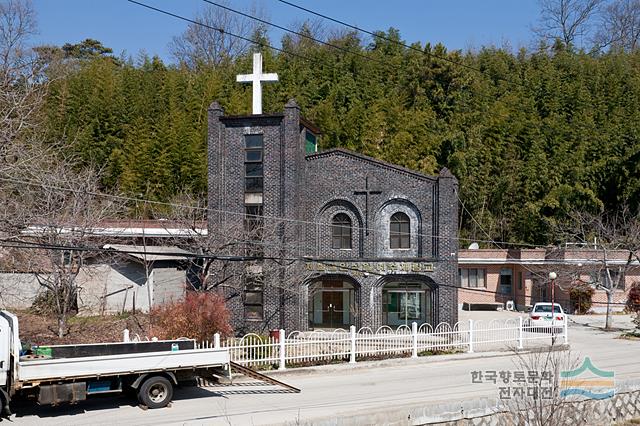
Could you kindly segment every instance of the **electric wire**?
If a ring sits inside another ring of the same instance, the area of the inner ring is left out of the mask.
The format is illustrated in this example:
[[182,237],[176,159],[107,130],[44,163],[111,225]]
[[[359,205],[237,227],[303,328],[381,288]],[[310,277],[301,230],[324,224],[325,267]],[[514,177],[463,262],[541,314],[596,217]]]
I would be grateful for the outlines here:
[[[280,2],[320,17],[364,33],[424,54],[485,75],[481,69],[437,55],[429,53],[415,47],[364,29],[355,26],[284,0],[279,0]],[[217,31],[263,47],[268,47],[276,51],[314,62],[314,59],[276,47],[267,43],[257,41],[229,32],[224,29],[210,26],[192,19],[133,0],[126,0],[132,3],[163,14]],[[312,40],[343,51],[361,56],[369,60],[380,61],[332,44],[321,41],[278,25],[215,3],[208,0],[202,0],[206,2],[244,16]],[[415,233],[410,234],[432,238],[440,238],[491,243],[502,249],[496,241],[489,235],[462,204],[463,208],[472,218],[490,239],[486,240],[480,240],[456,237],[445,237],[438,235],[430,235]],[[130,201],[194,208],[193,206],[178,205],[174,204],[99,193],[92,193],[96,196],[108,196]],[[220,260],[235,260],[239,261],[256,260],[256,256],[232,256],[210,255],[197,255],[193,255],[202,258],[212,258]],[[296,219],[261,216],[265,218],[302,223],[310,223],[316,225],[332,226],[332,224],[306,221]],[[58,246],[41,246],[40,248],[63,250],[69,250],[69,248]],[[537,245],[521,243],[501,242],[505,244],[533,247]],[[229,214],[247,216],[243,213],[226,211],[217,211]],[[11,246],[6,242],[2,242],[3,247],[20,248],[20,246],[15,244]],[[282,260],[282,257],[271,257],[261,256],[260,259],[275,259]],[[449,286],[458,289],[470,290],[469,287]],[[512,84],[518,84],[508,79],[498,78]],[[21,248],[33,248],[33,245],[26,245]],[[381,231],[375,229],[368,230],[376,233]],[[537,273],[523,265],[527,269],[533,273]],[[147,251],[146,254],[155,254]],[[209,211],[213,209],[202,208]],[[73,248],[77,249],[85,249],[89,248]],[[97,248],[91,248],[93,252]],[[164,252],[156,254],[167,254]],[[123,253],[127,252],[119,250]]]
[[[426,55],[452,64],[461,67],[480,73],[486,77],[487,75],[482,69],[453,60],[442,56],[427,52],[414,46],[390,38],[369,30],[363,29],[357,26],[315,11],[285,0],[277,0],[280,2],[289,6],[329,21],[333,22],[351,29],[385,41],[390,42],[408,49],[416,51]],[[514,85],[524,86],[523,84],[503,77],[496,77],[498,79]]]
[[[172,207],[176,207],[214,213],[226,214],[234,216],[247,217],[247,213],[221,209],[217,209],[206,207],[193,206],[176,203],[158,201],[120,195],[110,194],[92,191],[85,191],[49,185],[45,183],[12,178],[0,177],[0,181],[3,181],[34,186],[38,186],[49,189],[91,195],[99,197],[118,199],[124,201],[142,203]],[[248,215],[253,217],[257,217],[268,220],[317,226],[330,227],[334,226],[331,222],[313,221],[282,217],[270,215]],[[409,235],[427,238],[433,238],[445,240],[458,240],[492,244],[496,244],[496,240],[490,239],[485,240],[479,239],[472,239],[454,236],[450,236],[436,235],[410,231]],[[535,248],[540,248],[539,244],[521,243],[502,241],[500,243],[506,245]],[[376,234],[384,232],[380,229],[362,226],[357,228],[366,231]]]
[[201,0],[204,2],[239,15],[273,27],[309,40],[346,53],[355,55],[364,59],[373,61],[385,65],[389,65],[389,64],[381,60],[367,56],[361,53],[318,39],[308,35],[285,27],[266,20],[249,14],[209,0]]
[[137,5],[157,12],[169,16],[213,30],[218,32],[221,34],[225,34],[262,47],[267,47],[276,51],[289,55],[313,62],[318,62],[318,60],[293,52],[288,51],[284,49],[276,47],[268,43],[258,41],[227,31],[226,29],[214,27],[192,19],[167,11],[141,2],[134,0],[126,0],[129,2]]
[[[198,259],[209,259],[234,262],[261,261],[263,260],[278,261],[286,261],[306,263],[315,263],[346,271],[365,273],[381,277],[385,277],[389,274],[366,270],[346,265],[344,259],[335,259],[304,257],[292,257],[266,256],[262,255],[258,256],[237,256],[215,255],[175,252],[177,253],[163,252],[156,252],[149,250],[142,252],[138,250],[120,250],[108,249],[103,247],[73,246],[58,245],[26,242],[16,243],[0,240],[0,247],[39,250],[70,251],[102,252],[112,254],[141,254],[171,256]],[[458,291],[468,291],[487,294],[498,295],[503,295],[502,293],[486,289],[469,287],[462,287],[452,284],[436,283],[437,287],[451,288]],[[626,305],[626,303],[618,302],[613,302],[612,305]],[[606,302],[593,301],[594,304],[606,304]],[[355,263],[362,262],[359,258]],[[566,300],[559,297],[558,300]],[[415,262],[415,260],[411,260],[408,262]],[[315,274],[321,274],[316,271]]]

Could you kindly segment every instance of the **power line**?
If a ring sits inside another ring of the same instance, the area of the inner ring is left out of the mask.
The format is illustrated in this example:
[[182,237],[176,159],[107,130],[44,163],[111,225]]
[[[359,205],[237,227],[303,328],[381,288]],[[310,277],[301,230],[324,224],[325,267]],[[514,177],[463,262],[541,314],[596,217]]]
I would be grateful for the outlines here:
[[[491,236],[482,226],[475,218],[471,212],[466,208],[464,204],[460,198],[458,191],[456,189],[455,193],[458,200],[462,206],[464,210],[471,217],[472,221],[476,223],[480,229],[492,242],[497,247],[502,250],[503,249],[497,242],[493,240]],[[529,273],[540,278],[546,278],[545,276],[523,264],[522,265]]]
[[[317,60],[278,48],[266,43],[258,42],[245,37],[228,32],[221,28],[213,27],[195,20],[190,19],[134,0],[126,0],[132,3],[160,13],[217,31],[223,34],[227,34],[264,47],[270,47],[277,51],[299,57],[312,62],[317,62]],[[312,40],[362,57],[369,60],[384,63],[353,51],[318,40],[314,38],[278,25],[262,19],[214,2],[209,0],[202,0],[207,3],[258,21]],[[407,48],[426,54],[422,50],[357,27],[339,20],[332,18],[283,0],[278,0],[284,3],[321,17],[351,28],[391,42],[397,43]],[[495,240],[471,240],[467,238],[453,237],[446,237],[438,235],[429,235],[411,232],[410,235],[422,236],[427,238],[446,239],[451,239],[480,242],[485,243],[495,243]],[[450,62],[457,65],[469,68],[482,74],[485,74],[482,70],[442,57],[428,53],[428,55]],[[270,217],[273,219],[291,222],[302,223],[307,223],[317,225],[332,226],[332,224],[324,224],[317,222],[312,222],[286,218]],[[503,242],[505,244],[513,246],[515,245],[523,247],[539,247],[535,244]],[[219,213],[243,215],[245,213],[216,211]],[[371,229],[364,229],[370,232],[380,232],[379,230]],[[266,216],[260,216],[266,219],[270,218]],[[168,203],[154,202],[160,204],[166,204]]]
[[[329,262],[340,262],[345,260],[343,259],[339,259],[331,261],[316,259],[313,262],[335,267],[340,269],[366,273],[382,277],[388,276],[389,274],[380,273],[375,271],[366,271],[353,267],[332,263]],[[497,291],[493,291],[486,289],[479,288],[465,287],[450,284],[438,283],[434,283],[439,287],[452,288],[458,290],[469,291],[488,294],[505,296],[504,294]],[[618,302],[614,302],[610,305],[627,305],[624,303]],[[607,304],[607,302],[603,302],[591,301],[595,304]],[[569,302],[572,300],[568,299],[558,298],[555,300],[563,300]],[[397,278],[401,277],[401,274],[397,274],[393,277]]]
[[[474,71],[486,76],[485,72],[479,68],[438,55],[432,53],[428,53],[411,45],[402,42],[356,26],[346,22],[312,10],[301,6],[286,0],[277,0],[280,2],[297,9],[344,26],[359,32],[361,32],[376,38],[384,40],[398,45],[408,49],[413,50],[434,58]],[[503,77],[498,77],[498,79],[509,83],[515,85],[523,86],[523,84]]]
[[[351,267],[343,264],[344,259],[326,259],[306,257],[291,257],[287,258],[267,256],[238,256],[206,255],[178,252],[174,253],[166,252],[157,252],[146,250],[142,252],[135,250],[115,250],[102,247],[72,246],[44,244],[40,243],[21,242],[17,243],[0,239],[0,247],[28,249],[35,249],[61,251],[70,251],[101,252],[111,254],[132,254],[157,255],[205,259],[210,259],[235,262],[241,262],[267,260],[276,261],[286,261],[308,263],[317,263],[337,268],[343,271],[352,271],[366,273],[377,276],[384,277],[390,275],[374,271],[366,271],[355,267]],[[486,289],[466,287],[442,283],[436,283],[437,287],[451,288],[458,290],[469,291],[487,294],[504,296],[501,292]],[[609,305],[627,305],[624,303],[618,302],[614,302]],[[606,304],[606,302],[602,302],[592,301],[593,304]],[[395,274],[396,278],[400,278],[401,274]],[[560,299],[557,300],[563,300],[570,301],[570,299]]]
[[238,10],[232,8],[209,0],[201,0],[207,3],[220,8],[256,21],[273,27],[296,35],[326,46],[342,51],[346,53],[355,55],[365,59],[377,62],[384,65],[389,65],[385,62],[365,55],[361,53],[318,39],[308,35],[285,27],[263,19]]
[[[396,43],[406,48],[420,52],[451,63],[471,69],[484,75],[483,71],[477,68],[443,57],[429,53],[425,53],[424,51],[373,32],[361,29],[355,26],[283,0],[278,0],[284,3],[297,8],[348,27],[385,40],[391,42]],[[143,7],[198,25],[245,40],[251,43],[272,48],[283,53],[293,55],[312,62],[318,62],[313,58],[311,58],[281,49],[268,44],[255,41],[239,35],[228,32],[221,28],[217,28],[134,0],[127,0],[130,2]],[[287,28],[209,0],[202,1],[223,9],[274,27],[340,50],[351,54],[355,54],[368,60],[372,60],[387,65],[386,63],[339,46],[319,40],[302,33],[291,30]],[[448,237],[437,235],[429,235],[412,232],[409,234],[428,238],[445,239],[452,239],[494,244],[496,243],[494,239],[487,240],[483,240],[455,237]],[[332,226],[332,224],[305,221],[286,218],[271,217],[271,219],[300,223],[307,223],[315,225]],[[502,243],[511,246],[529,247],[536,248],[539,245],[524,243],[516,243],[503,241]],[[219,213],[243,215],[245,213],[216,211]],[[374,229],[364,229],[367,231],[376,233],[381,231]],[[260,216],[268,220],[269,216]],[[463,209],[469,212],[463,204],[462,205]],[[165,204],[167,203],[153,202],[160,204]],[[490,239],[491,237],[485,232]]]
[[[246,217],[246,213],[220,209],[215,209],[207,207],[192,206],[183,204],[158,201],[113,194],[108,194],[92,191],[86,191],[54,186],[43,183],[12,178],[0,177],[0,181],[3,181],[46,188],[59,191],[63,191],[100,197],[118,199],[124,201],[181,208],[228,215]],[[275,216],[263,215],[249,215],[267,220],[269,220],[310,225],[317,226],[330,227],[335,226],[331,223],[318,221],[312,221]],[[409,235],[427,238],[434,238],[444,240],[458,240],[492,244],[497,244],[498,242],[492,239],[486,240],[465,238],[454,236],[447,236],[428,234],[417,232],[410,232]],[[539,246],[533,244],[499,241],[505,245],[538,248]],[[356,228],[375,234],[379,234],[385,231],[375,228],[366,228],[365,226]]]
[[214,27],[203,23],[177,14],[134,0],[126,0],[129,2],[154,11],[191,23],[219,32],[221,34],[226,34],[259,46],[269,48],[279,52],[313,62],[317,62],[316,60],[297,53],[292,52],[276,47],[267,43],[258,41],[227,31],[226,29]]

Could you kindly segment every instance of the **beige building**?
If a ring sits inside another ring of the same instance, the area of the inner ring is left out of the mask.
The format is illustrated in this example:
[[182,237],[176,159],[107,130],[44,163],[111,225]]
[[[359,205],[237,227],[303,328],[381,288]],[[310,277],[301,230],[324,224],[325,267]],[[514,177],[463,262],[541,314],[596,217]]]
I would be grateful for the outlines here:
[[458,300],[461,309],[511,308],[511,301],[515,310],[525,310],[538,301],[551,301],[552,282],[549,278],[549,272],[555,272],[558,276],[553,282],[555,300],[570,312],[574,311],[577,301],[571,299],[570,290],[573,286],[586,285],[594,288],[591,311],[603,313],[606,309],[607,296],[601,285],[605,282],[608,269],[612,283],[619,283],[614,293],[613,308],[619,311],[624,309],[628,292],[633,284],[640,281],[640,265],[635,257],[629,262],[629,252],[621,250],[606,252],[600,249],[566,247],[562,248],[511,249],[463,249],[459,251],[459,273],[460,287]]

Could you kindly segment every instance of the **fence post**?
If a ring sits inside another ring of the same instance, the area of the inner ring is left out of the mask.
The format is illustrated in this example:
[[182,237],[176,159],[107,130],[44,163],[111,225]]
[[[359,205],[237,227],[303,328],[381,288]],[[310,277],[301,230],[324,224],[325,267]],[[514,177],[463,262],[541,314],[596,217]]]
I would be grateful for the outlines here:
[[523,320],[522,316],[519,316],[518,337],[518,349],[523,349],[523,338],[524,340],[523,331]]
[[568,345],[569,341],[568,340],[568,317],[566,313],[565,312],[564,319],[563,331],[564,337],[564,344],[567,345]]
[[278,370],[285,370],[286,366],[285,367],[286,358],[285,337],[285,330],[280,328],[279,333],[279,365]]
[[468,353],[472,353],[474,352],[473,341],[473,320],[471,319],[469,319],[469,346]]
[[130,332],[129,330],[125,328],[123,331],[123,342],[130,342]]
[[350,358],[349,363],[356,363],[356,329],[355,325],[351,325],[350,328]]
[[416,358],[418,357],[417,350],[417,335],[418,329],[417,324],[416,322],[412,322],[412,331],[411,329],[412,335],[412,358]]
[[214,348],[220,348],[220,335],[219,333],[215,333],[214,336]]

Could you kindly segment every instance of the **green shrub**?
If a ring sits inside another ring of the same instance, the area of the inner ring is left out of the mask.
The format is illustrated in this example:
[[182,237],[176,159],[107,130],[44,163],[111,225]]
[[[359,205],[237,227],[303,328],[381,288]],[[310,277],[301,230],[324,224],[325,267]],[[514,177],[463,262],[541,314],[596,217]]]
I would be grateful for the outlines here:
[[592,306],[592,298],[595,292],[595,291],[591,286],[585,285],[575,285],[570,289],[569,293],[572,307],[575,314],[584,314],[588,313]]
[[626,308],[627,312],[632,313],[636,313],[640,312],[640,282],[634,282],[631,287],[629,291],[626,303]]

